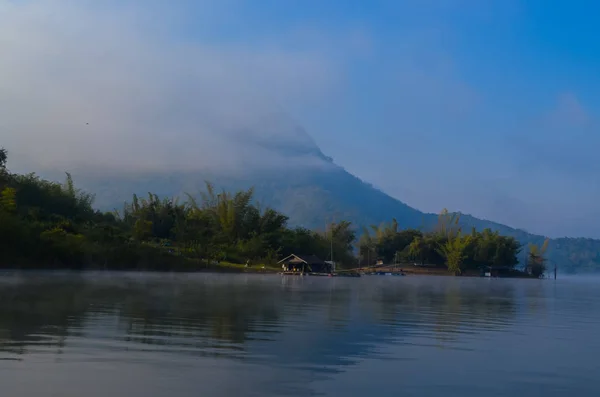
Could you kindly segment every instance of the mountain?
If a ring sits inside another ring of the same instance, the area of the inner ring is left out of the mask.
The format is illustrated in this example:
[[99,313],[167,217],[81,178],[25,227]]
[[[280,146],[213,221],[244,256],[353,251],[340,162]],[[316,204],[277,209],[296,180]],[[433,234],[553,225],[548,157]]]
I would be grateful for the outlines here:
[[[437,214],[421,212],[386,194],[333,164],[330,168],[298,168],[281,172],[250,172],[240,176],[221,175],[217,172],[184,172],[165,174],[137,175],[104,178],[99,176],[83,178],[83,187],[97,194],[97,205],[104,210],[120,209],[124,201],[131,199],[132,192],[142,196],[150,192],[166,197],[183,196],[187,193],[194,195],[204,190],[204,180],[214,181],[216,187],[228,190],[236,190],[254,187],[257,199],[261,204],[272,207],[290,216],[290,224],[311,228],[323,228],[327,222],[344,219],[359,225],[379,224],[394,217],[403,228],[430,229],[437,221]],[[550,240],[548,253],[551,264],[556,263],[561,271],[570,273],[600,271],[600,240],[579,238],[562,238]],[[515,237],[524,245],[531,243],[542,244],[546,237],[529,233],[508,226],[462,214],[461,225],[465,228],[475,227],[479,230],[489,228]]]
[[[344,170],[323,153],[305,131],[286,118],[276,115],[261,120],[249,129],[229,132],[235,139],[236,144],[260,154],[260,159],[232,172],[230,166],[221,171],[218,164],[203,167],[194,171],[184,170],[164,172],[124,172],[113,174],[75,172],[74,177],[83,188],[96,194],[96,203],[101,209],[110,210],[121,208],[124,201],[131,199],[132,194],[143,195],[152,192],[165,197],[183,196],[187,193],[195,195],[204,190],[204,180],[212,181],[218,189],[233,190],[255,187],[255,197],[261,204],[275,208],[289,216],[290,224],[310,228],[323,228],[327,222],[344,219],[358,226],[377,224],[396,218],[401,227],[427,230],[437,222],[437,214],[424,213],[388,195]],[[600,240],[577,238],[562,238],[550,240],[548,255],[552,267],[555,262],[563,272],[581,272],[600,271]],[[531,243],[542,244],[546,237],[529,233],[508,226],[462,214],[461,223],[464,228],[491,229],[516,238],[524,245]],[[525,257],[525,248],[521,256]]]

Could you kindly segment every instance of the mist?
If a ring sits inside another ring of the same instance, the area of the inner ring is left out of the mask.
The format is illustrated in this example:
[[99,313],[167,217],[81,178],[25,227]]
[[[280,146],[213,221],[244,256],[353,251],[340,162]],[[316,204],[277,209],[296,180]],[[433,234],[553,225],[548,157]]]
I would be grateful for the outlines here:
[[[64,178],[63,170],[73,172],[78,184],[88,174],[144,174],[151,178],[157,173],[216,171],[243,177],[247,171],[301,166],[337,169],[319,148],[349,171],[415,208],[430,213],[445,207],[547,236],[597,236],[599,185],[591,183],[600,167],[594,149],[599,145],[594,62],[584,57],[565,68],[549,67],[559,59],[570,59],[569,51],[594,45],[568,46],[547,57],[534,51],[540,44],[514,32],[526,27],[509,2],[377,2],[372,14],[331,2],[256,2],[241,0],[0,0],[0,145],[8,148],[11,172],[36,172],[51,179]],[[573,40],[590,40],[583,33]],[[514,62],[532,56],[531,62]]]
[[[149,171],[212,169],[233,172],[255,167],[292,166],[296,164],[322,166],[329,164],[311,138],[289,115],[287,107],[297,104],[316,104],[336,85],[335,63],[323,52],[297,49],[293,51],[281,45],[236,45],[229,43],[215,43],[203,37],[190,38],[177,34],[176,28],[183,17],[157,2],[107,2],[52,0],[20,2],[0,0],[0,123],[0,145],[9,150],[9,167],[16,171],[60,170]],[[203,1],[208,16],[217,2]],[[281,148],[295,148],[292,154]]]

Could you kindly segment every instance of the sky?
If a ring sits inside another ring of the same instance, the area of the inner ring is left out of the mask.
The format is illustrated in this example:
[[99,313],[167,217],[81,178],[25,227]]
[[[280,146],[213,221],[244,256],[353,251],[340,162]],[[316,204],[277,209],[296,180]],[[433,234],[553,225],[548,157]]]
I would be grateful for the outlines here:
[[342,167],[423,212],[437,212],[444,207],[546,235],[600,237],[596,220],[600,215],[600,183],[595,183],[600,172],[598,117],[600,110],[600,27],[596,25],[600,4],[594,1],[484,0],[169,0],[0,0],[0,144],[9,150],[11,169],[32,171],[47,168],[71,168],[81,166],[145,169],[188,169],[208,164],[233,169],[282,160],[266,155],[254,140],[276,139],[309,146],[312,141],[288,125],[265,132],[260,128],[248,128],[250,139],[239,135],[245,127],[260,125],[260,115],[281,111],[304,128],[321,150]]

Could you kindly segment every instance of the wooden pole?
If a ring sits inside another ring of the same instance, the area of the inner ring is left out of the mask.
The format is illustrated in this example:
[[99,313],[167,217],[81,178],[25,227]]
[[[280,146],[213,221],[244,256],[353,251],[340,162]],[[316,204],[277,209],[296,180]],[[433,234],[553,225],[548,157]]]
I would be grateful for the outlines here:
[[332,266],[336,266],[334,264],[333,245],[333,238],[334,238],[333,234],[333,230],[335,219],[334,217],[331,226],[331,230],[330,243],[330,247],[331,251],[330,254],[331,258]]

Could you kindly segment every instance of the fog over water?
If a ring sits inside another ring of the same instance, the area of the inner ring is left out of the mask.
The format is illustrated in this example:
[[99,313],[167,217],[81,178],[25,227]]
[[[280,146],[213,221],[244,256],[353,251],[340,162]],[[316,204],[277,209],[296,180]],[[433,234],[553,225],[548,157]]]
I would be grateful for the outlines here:
[[596,396],[600,391],[596,377],[600,366],[597,362],[600,298],[598,278],[562,277],[557,281],[432,277],[364,277],[359,279],[301,278],[266,275],[71,274],[16,273],[0,279],[0,378],[4,394],[28,397],[40,395],[81,396],[188,396],[205,395],[280,396],[333,395],[363,396],[376,390],[378,395],[461,396],[565,395]]

